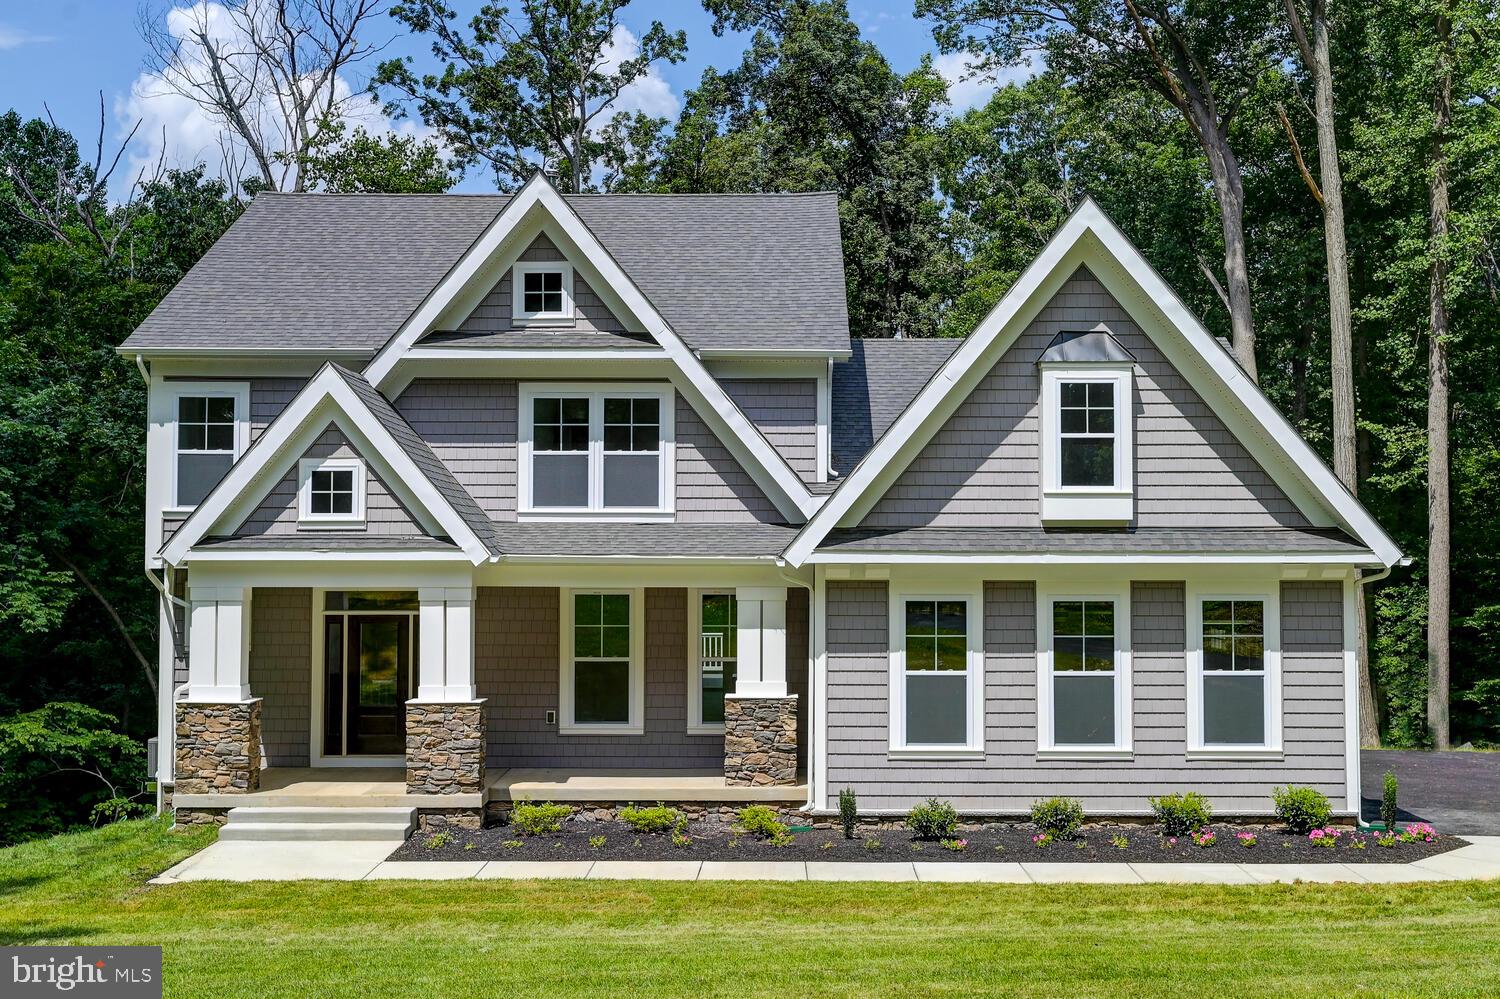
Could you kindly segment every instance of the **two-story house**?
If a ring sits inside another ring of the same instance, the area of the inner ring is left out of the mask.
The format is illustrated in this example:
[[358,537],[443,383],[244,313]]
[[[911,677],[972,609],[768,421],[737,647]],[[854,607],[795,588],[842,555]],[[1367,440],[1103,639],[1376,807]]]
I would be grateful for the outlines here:
[[215,821],[236,804],[384,804],[467,825],[518,797],[611,803],[663,800],[710,808],[759,800],[822,814],[851,786],[868,814],[896,813],[933,794],[976,816],[1021,814],[1039,795],[1076,795],[1093,814],[1145,814],[1148,794],[1198,789],[1223,813],[1266,814],[1275,784],[1316,785],[1347,815],[1358,810],[1356,590],[1401,559],[1396,546],[1101,211],[1085,202],[966,340],[850,341],[834,195],[562,196],[540,175],[513,196],[261,195],[121,348],[149,378],[147,569],[161,589],[159,780],[181,821]]

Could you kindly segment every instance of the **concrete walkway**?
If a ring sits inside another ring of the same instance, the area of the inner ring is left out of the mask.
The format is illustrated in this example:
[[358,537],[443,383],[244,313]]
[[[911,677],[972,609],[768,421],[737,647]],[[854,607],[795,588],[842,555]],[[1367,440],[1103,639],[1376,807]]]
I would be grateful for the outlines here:
[[1403,864],[1063,863],[872,862],[568,861],[502,861],[392,862],[385,860],[400,842],[216,842],[150,882],[159,885],[206,880],[389,880],[592,879],[935,882],[1036,883],[1132,883],[1256,884],[1306,882],[1392,883],[1500,878],[1500,836],[1464,836],[1470,845],[1427,859]]

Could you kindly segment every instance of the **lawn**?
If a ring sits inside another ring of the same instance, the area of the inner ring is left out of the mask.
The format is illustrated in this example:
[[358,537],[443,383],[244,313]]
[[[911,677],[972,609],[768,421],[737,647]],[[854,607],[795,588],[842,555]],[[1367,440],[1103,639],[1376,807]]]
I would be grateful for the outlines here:
[[1041,886],[540,882],[189,884],[149,888],[144,880],[204,843],[210,832],[181,836],[152,820],[0,850],[0,944],[68,942],[162,944],[168,996],[275,997],[625,996],[872,995],[1179,996],[1500,995],[1500,883],[1454,883],[1423,886]]

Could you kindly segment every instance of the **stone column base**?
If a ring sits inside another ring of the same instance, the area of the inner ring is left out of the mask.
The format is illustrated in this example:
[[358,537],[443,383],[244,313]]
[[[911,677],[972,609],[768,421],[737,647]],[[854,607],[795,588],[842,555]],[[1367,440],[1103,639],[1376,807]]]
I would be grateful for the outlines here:
[[260,731],[262,702],[259,698],[241,702],[217,703],[176,702],[175,794],[243,794],[258,791],[260,782]]
[[726,785],[735,786],[792,785],[797,783],[797,697],[738,697],[730,694],[724,701],[725,722],[724,767]]
[[486,724],[485,701],[464,702],[406,702],[406,790],[409,795],[482,794],[485,780]]

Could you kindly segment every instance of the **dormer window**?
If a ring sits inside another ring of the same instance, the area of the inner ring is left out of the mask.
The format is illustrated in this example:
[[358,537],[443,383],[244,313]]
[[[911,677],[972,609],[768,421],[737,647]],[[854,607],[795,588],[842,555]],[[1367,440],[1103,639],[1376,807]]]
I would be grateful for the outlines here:
[[570,322],[574,319],[573,298],[573,273],[570,265],[556,262],[539,263],[517,263],[513,269],[513,319],[522,322]]
[[1041,442],[1042,520],[1055,523],[1123,523],[1133,519],[1133,358],[1110,333],[1102,329],[1080,333],[1061,333],[1041,356]]
[[310,458],[301,460],[299,467],[299,522],[302,526],[319,528],[363,526],[365,519],[365,469],[363,461],[357,458]]

